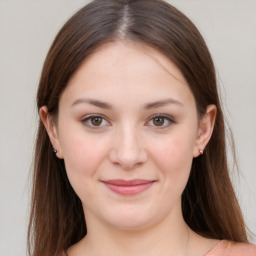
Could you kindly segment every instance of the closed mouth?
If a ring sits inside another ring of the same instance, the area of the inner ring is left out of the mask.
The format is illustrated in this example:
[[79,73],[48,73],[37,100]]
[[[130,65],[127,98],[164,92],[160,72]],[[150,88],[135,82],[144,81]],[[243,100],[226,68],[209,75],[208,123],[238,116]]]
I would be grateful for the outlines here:
[[110,190],[118,194],[123,195],[135,195],[140,193],[146,190],[152,186],[156,181],[154,180],[146,180],[142,179],[126,180],[118,179],[114,179],[112,180],[108,180],[102,181]]

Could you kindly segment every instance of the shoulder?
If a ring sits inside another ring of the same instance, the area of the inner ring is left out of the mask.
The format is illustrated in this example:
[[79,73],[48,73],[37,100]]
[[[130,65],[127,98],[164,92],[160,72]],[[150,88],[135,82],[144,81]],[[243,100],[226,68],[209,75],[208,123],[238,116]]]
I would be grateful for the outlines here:
[[213,249],[216,249],[216,251],[214,250],[216,254],[212,254],[215,255],[223,255],[223,252],[225,256],[245,256],[243,255],[250,256],[256,256],[256,245],[251,244],[247,243],[234,242],[232,241],[222,240],[217,247]]
[[236,255],[256,256],[256,245],[251,244],[247,243],[243,243],[233,242],[229,241],[230,249],[230,253],[235,256]]

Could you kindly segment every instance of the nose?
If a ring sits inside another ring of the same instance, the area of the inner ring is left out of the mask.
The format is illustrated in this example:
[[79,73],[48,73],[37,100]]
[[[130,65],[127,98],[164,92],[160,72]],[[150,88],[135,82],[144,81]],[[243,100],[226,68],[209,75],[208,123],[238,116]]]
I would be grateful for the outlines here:
[[142,145],[140,136],[136,133],[135,129],[130,128],[126,127],[126,128],[114,135],[114,137],[111,150],[109,152],[109,157],[110,161],[116,165],[119,165],[122,169],[129,170],[133,169],[138,166],[141,165],[147,161],[147,153],[145,149]]

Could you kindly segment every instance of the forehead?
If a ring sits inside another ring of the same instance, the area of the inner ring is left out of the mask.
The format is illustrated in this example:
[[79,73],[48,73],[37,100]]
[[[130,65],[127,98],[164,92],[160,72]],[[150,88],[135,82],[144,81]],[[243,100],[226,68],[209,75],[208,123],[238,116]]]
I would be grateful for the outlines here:
[[119,95],[121,99],[136,95],[141,98],[142,101],[148,97],[162,98],[168,93],[178,98],[192,96],[187,83],[179,69],[165,56],[153,48],[141,43],[126,41],[119,41],[105,44],[99,48],[96,52],[86,58],[75,73],[70,80],[62,98],[78,97],[76,94],[88,94],[91,96],[107,97],[115,96]]
[[72,82],[78,73],[84,72],[85,69],[90,69],[90,72],[93,71],[99,74],[105,75],[105,74],[109,69],[118,67],[126,70],[127,73],[131,72],[132,69],[138,68],[138,71],[144,67],[150,69],[157,71],[165,71],[171,75],[178,80],[186,84],[186,82],[182,74],[178,68],[170,61],[170,59],[155,49],[143,43],[127,40],[117,41],[111,42],[104,44],[98,48],[95,52],[86,58],[82,63],[78,69],[70,80]]

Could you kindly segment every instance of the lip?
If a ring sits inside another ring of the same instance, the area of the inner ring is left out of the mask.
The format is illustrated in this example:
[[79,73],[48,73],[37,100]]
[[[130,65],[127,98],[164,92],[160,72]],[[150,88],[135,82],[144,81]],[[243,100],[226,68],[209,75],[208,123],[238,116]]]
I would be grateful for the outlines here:
[[122,195],[135,195],[141,193],[149,188],[154,184],[155,180],[146,180],[142,179],[126,180],[118,179],[114,179],[112,180],[108,180],[102,181],[107,188],[116,193]]

